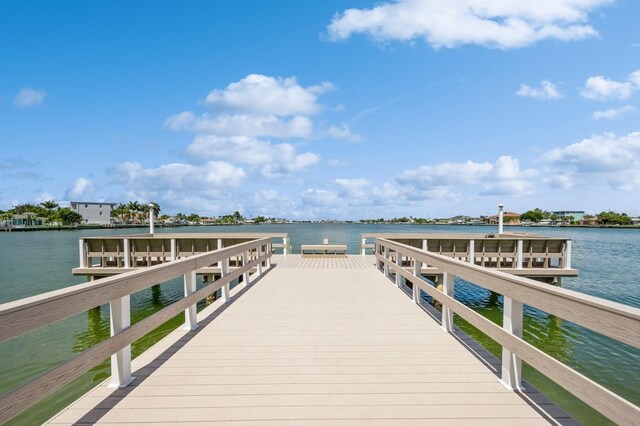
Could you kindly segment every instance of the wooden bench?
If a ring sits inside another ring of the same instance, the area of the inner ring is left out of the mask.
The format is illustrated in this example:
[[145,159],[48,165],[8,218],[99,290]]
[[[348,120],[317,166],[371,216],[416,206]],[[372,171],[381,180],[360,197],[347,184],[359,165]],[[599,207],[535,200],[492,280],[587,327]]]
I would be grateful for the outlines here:
[[317,245],[301,245],[301,251],[302,257],[311,257],[315,256],[330,257],[347,257],[347,245],[335,244],[319,244]]

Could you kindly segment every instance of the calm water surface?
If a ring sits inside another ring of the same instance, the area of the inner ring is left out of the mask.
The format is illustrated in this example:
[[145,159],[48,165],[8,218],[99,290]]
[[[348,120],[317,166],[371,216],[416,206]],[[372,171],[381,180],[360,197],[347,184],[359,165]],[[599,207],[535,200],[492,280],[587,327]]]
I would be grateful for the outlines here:
[[[533,308],[525,307],[524,339],[640,406],[640,351]],[[146,232],[140,229],[104,230],[0,233],[0,303],[6,302],[85,282],[86,278],[72,276],[70,270],[78,265],[78,238],[82,236],[117,235]],[[514,231],[536,232],[548,236],[568,237],[573,240],[573,266],[581,271],[578,278],[563,278],[563,287],[640,308],[640,230],[541,228],[507,228]],[[94,345],[109,336],[109,321],[108,306],[102,307],[0,344],[0,392],[4,392],[69,359],[74,355]],[[326,237],[333,243],[348,245],[350,254],[359,253],[360,234],[370,232],[495,232],[495,227],[481,227],[333,224],[288,224],[284,225],[252,225],[221,227],[193,227],[177,229],[160,229],[159,232],[288,232],[291,239],[294,253],[298,253],[301,244],[318,244]],[[48,398],[17,418],[12,423],[41,423],[109,375],[109,365],[106,361],[61,391]],[[182,280],[174,280],[132,295],[132,319],[134,323],[182,297]],[[583,423],[602,424],[601,417],[535,371],[525,366],[525,377]],[[502,298],[488,291],[464,282],[456,282],[456,298],[497,323],[502,323]],[[134,344],[133,351],[136,356],[183,322],[184,316],[180,315]],[[463,321],[456,321],[458,325],[499,357],[500,347]]]

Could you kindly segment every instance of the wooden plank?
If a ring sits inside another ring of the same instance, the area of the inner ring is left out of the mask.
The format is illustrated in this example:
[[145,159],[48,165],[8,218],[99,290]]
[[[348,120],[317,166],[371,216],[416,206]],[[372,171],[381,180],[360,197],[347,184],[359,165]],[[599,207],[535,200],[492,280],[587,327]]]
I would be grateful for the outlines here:
[[[189,340],[167,340],[158,348],[153,348],[141,357],[144,361],[134,374],[138,378],[129,389],[114,390],[100,386],[53,419],[51,423],[177,422],[272,422],[276,424],[312,424],[317,420],[347,425],[349,421],[373,424],[378,420],[393,424],[415,421],[431,424],[446,420],[447,424],[488,424],[524,424],[551,419],[568,419],[565,415],[536,394],[526,397],[508,391],[498,383],[495,370],[487,368],[451,334],[444,333],[434,321],[369,264],[363,270],[353,266],[364,259],[348,258],[348,269],[342,268],[332,259],[326,261],[324,270],[276,267],[240,298],[234,300],[211,322],[191,333]],[[314,261],[305,259],[307,265]]]

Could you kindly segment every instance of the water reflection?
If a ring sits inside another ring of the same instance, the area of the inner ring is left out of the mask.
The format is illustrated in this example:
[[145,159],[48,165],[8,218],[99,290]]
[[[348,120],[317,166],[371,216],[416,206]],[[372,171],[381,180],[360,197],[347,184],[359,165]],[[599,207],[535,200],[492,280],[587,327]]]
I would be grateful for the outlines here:
[[109,337],[110,333],[110,321],[108,311],[104,316],[101,307],[97,307],[87,311],[87,330],[75,334],[74,339],[73,352],[82,352],[94,346]]

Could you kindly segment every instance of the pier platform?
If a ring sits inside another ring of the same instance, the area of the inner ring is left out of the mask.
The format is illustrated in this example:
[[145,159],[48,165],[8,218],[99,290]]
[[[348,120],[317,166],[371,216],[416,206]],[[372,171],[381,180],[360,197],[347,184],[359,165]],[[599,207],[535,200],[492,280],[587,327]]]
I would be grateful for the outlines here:
[[227,303],[219,299],[198,314],[198,327],[195,331],[176,330],[132,362],[134,381],[123,389],[110,388],[107,381],[91,391],[50,420],[47,424],[252,424],[421,425],[425,424],[504,425],[576,424],[571,418],[526,384],[524,392],[510,391],[499,382],[500,362],[459,331],[447,332],[440,327],[439,316],[428,304],[416,303],[376,268],[376,257],[372,255],[350,255],[344,258],[304,258],[299,255],[273,255],[270,269],[250,278],[251,285],[232,288]]

